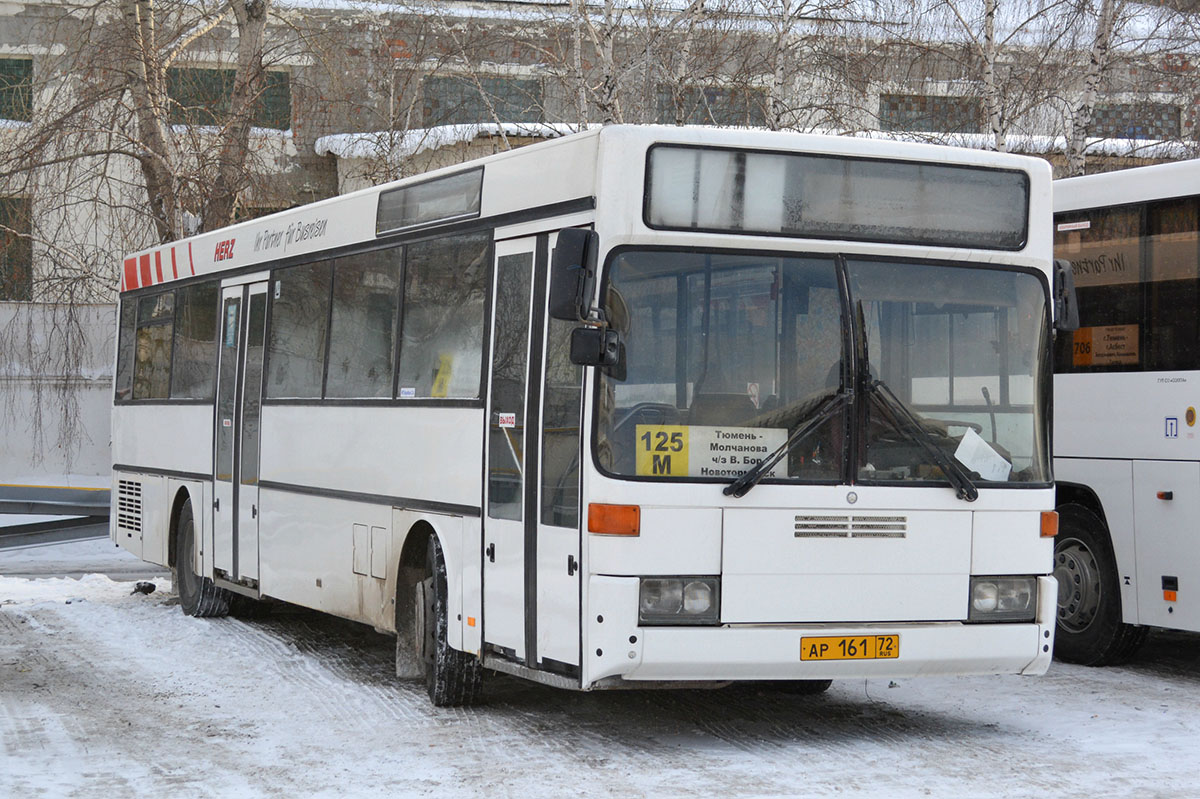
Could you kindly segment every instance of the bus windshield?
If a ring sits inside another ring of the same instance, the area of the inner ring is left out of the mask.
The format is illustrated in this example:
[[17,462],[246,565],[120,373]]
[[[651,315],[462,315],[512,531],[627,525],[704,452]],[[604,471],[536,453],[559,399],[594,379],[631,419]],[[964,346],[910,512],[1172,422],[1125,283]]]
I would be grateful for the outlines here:
[[639,249],[619,252],[610,265],[605,302],[611,322],[621,332],[625,357],[598,380],[597,462],[610,474],[643,478],[729,481],[742,476],[770,455],[781,454],[762,481],[955,484],[947,469],[968,478],[971,484],[1048,483],[1047,420],[1037,407],[1048,386],[1048,317],[1044,284],[1034,273],[966,266],[829,257]]

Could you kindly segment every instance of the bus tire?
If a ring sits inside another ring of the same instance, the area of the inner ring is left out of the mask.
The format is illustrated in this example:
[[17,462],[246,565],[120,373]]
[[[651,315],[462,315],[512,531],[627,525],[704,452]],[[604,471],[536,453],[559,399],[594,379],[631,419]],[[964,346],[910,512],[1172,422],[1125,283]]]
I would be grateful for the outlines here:
[[1123,623],[1119,581],[1114,553],[1106,525],[1096,514],[1082,505],[1069,504],[1059,507],[1060,529],[1055,541],[1054,574],[1058,582],[1058,606],[1054,656],[1060,660],[1090,666],[1112,665],[1131,658],[1146,638],[1147,627]]
[[173,582],[180,601],[180,607],[186,615],[194,617],[218,617],[227,615],[229,611],[230,593],[214,585],[211,579],[195,574],[193,569],[194,553],[196,549],[194,516],[190,498],[183,503],[176,526],[176,555],[173,573]]
[[445,561],[437,535],[431,535],[428,540],[425,578],[416,582],[414,594],[414,630],[428,694],[433,704],[438,707],[471,705],[479,699],[482,686],[482,665],[478,658],[471,654],[454,649],[448,642],[448,594]]

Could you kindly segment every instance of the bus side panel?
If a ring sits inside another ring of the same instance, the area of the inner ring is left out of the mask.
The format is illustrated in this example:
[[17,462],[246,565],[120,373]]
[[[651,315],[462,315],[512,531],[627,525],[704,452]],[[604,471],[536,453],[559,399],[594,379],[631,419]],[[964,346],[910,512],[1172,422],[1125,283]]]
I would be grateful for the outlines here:
[[1079,458],[1056,458],[1054,464],[1056,479],[1060,482],[1076,483],[1089,487],[1101,501],[1104,518],[1107,522],[1116,559],[1121,593],[1123,622],[1131,624],[1139,624],[1137,572],[1134,527],[1133,490],[1133,462],[1126,460],[1098,460]]
[[1200,559],[1180,556],[1195,546],[1196,532],[1200,524],[1200,462],[1133,461],[1134,515],[1137,531],[1136,541],[1139,623],[1200,632]]
[[116,464],[151,470],[157,469],[211,476],[213,470],[212,453],[213,409],[208,405],[140,405],[132,403],[114,406],[112,422],[112,460]]
[[260,475],[264,484],[282,483],[297,487],[327,489],[429,503],[452,503],[476,509],[480,506],[482,475],[479,460],[483,451],[483,412],[481,408],[432,407],[297,406],[268,404],[263,407]]
[[149,474],[113,470],[113,510],[110,525],[114,542],[140,559],[163,566],[168,565],[167,555],[170,515],[167,478]]
[[384,628],[392,628],[390,597],[383,596],[387,575],[377,568],[378,577],[371,575],[371,540],[386,542],[388,535],[371,535],[372,528],[391,529],[392,513],[390,506],[263,488],[260,495],[260,591],[263,595]]

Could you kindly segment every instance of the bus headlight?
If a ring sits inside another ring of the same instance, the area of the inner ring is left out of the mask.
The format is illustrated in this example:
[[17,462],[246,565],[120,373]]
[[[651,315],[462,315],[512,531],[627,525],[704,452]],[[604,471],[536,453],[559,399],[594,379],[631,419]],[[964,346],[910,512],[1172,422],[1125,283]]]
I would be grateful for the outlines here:
[[639,625],[711,625],[719,623],[719,577],[645,577],[640,579],[639,602]]
[[970,585],[970,602],[968,620],[975,622],[1029,622],[1034,620],[1037,606],[1037,577],[1010,577],[972,577]]

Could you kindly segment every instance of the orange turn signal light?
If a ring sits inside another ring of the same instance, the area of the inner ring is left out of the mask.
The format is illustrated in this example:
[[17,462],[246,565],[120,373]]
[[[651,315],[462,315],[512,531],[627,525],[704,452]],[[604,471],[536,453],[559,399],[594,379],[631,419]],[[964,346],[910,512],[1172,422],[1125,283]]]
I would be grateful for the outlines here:
[[1177,602],[1177,592],[1173,590],[1164,590],[1164,600],[1170,602]]
[[607,535],[638,536],[640,532],[640,507],[635,505],[615,505],[595,503],[589,503],[588,510],[588,533]]
[[1040,537],[1055,537],[1059,529],[1059,515],[1054,511],[1043,511],[1041,514],[1040,529]]

